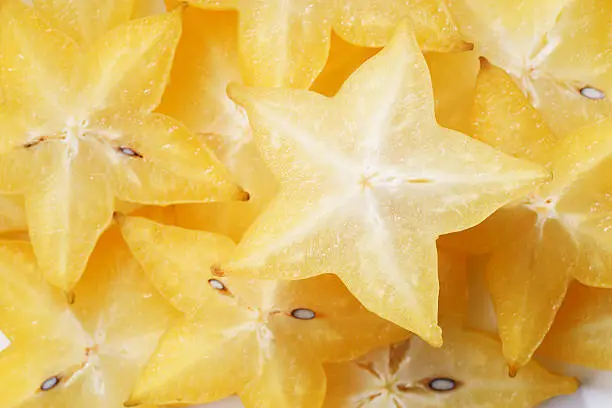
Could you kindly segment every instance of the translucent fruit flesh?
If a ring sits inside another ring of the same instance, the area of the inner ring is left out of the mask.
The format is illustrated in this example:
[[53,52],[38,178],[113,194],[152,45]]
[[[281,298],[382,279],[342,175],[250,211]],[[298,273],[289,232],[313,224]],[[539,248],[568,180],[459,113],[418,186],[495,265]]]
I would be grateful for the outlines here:
[[564,135],[582,126],[594,123],[609,116],[612,112],[612,72],[610,68],[612,61],[606,40],[609,36],[612,5],[605,0],[546,0],[542,1],[518,0],[495,2],[484,0],[450,0],[450,10],[461,32],[469,41],[473,41],[478,52],[496,65],[507,71],[533,104],[541,113],[546,124],[558,136]]
[[486,268],[488,286],[492,296],[505,355],[513,372],[528,362],[551,326],[571,280],[575,278],[590,285],[609,287],[612,279],[609,269],[611,256],[606,243],[611,221],[609,201],[606,197],[610,187],[606,175],[611,162],[609,158],[612,146],[608,139],[612,124],[605,122],[578,130],[558,141],[543,123],[538,113],[529,103],[507,74],[484,61],[478,80],[474,116],[474,136],[516,157],[530,159],[547,167],[553,172],[553,181],[541,186],[526,198],[501,209],[481,224],[467,231],[443,238],[440,244],[445,247],[452,246],[476,253],[491,252]]
[[245,198],[243,191],[231,182],[227,173],[207,149],[198,144],[183,125],[171,118],[151,112],[158,104],[166,83],[180,30],[180,15],[178,11],[130,21],[111,29],[89,47],[80,47],[74,39],[52,26],[40,16],[36,8],[30,8],[15,0],[3,2],[0,14],[3,29],[0,38],[0,59],[3,100],[0,124],[4,136],[0,148],[0,190],[25,195],[25,207],[30,237],[40,266],[51,284],[69,291],[77,282],[98,237],[107,226],[113,213],[115,199],[151,204]]
[[431,84],[424,59],[413,37],[404,26],[389,45],[357,70],[332,99],[309,91],[251,88],[236,85],[229,88],[230,96],[247,110],[255,139],[266,163],[280,181],[280,192],[245,234],[227,267],[229,272],[261,277],[298,279],[334,271],[367,308],[438,345],[441,339],[437,321],[436,239],[440,234],[467,228],[480,222],[499,207],[529,192],[537,182],[549,177],[542,168],[501,154],[493,149],[460,133],[439,127],[435,119]]
[[240,16],[239,29],[240,66],[244,81],[247,85],[300,88],[308,88],[323,68],[329,52],[332,25],[337,33],[347,41],[361,46],[380,47],[388,43],[397,24],[404,20],[408,20],[415,29],[420,43],[424,49],[438,51],[453,51],[470,49],[471,45],[461,40],[444,2],[439,0],[343,0],[336,2],[324,0],[294,0],[287,2],[270,2],[266,0],[191,0],[189,4],[205,8],[238,10]]
[[355,300],[336,277],[327,275],[300,281],[269,281],[225,276],[217,264],[229,255],[235,246],[229,238],[211,233],[161,225],[145,219],[128,217],[120,220],[122,231],[131,249],[160,293],[186,316],[166,332],[133,392],[128,405],[210,402],[237,393],[247,407],[273,407],[286,406],[307,408],[320,406],[326,391],[322,363],[326,361],[341,361],[353,358],[379,345],[408,336],[407,332],[369,312]]
[[245,111],[227,97],[226,88],[230,82],[241,82],[238,64],[237,35],[237,13],[227,11],[207,11],[195,8],[187,8],[183,15],[183,30],[174,62],[169,85],[157,110],[179,120],[198,136],[198,142],[211,148],[235,179],[251,195],[248,202],[185,204],[176,206],[176,224],[188,228],[195,228],[225,234],[237,241],[277,190],[276,181],[262,161],[260,155],[252,141],[251,132]]
[[556,360],[603,370],[612,370],[612,354],[610,350],[608,341],[612,332],[612,290],[587,287],[575,282],[568,291],[567,296],[551,328],[540,349],[539,354]]
[[9,408],[66,408],[78,406],[97,408],[120,408],[128,396],[135,379],[169,321],[175,312],[155,293],[115,230],[104,236],[93,255],[87,271],[74,292],[74,303],[68,306],[64,295],[41,280],[30,246],[26,243],[3,243],[2,247],[0,329],[12,343],[0,353],[0,375],[3,386],[0,396],[0,405]]
[[379,349],[352,362],[325,366],[328,379],[328,393],[324,408],[371,408],[438,407],[489,406],[513,408],[518,407],[530,408],[551,397],[574,392],[577,387],[576,380],[549,373],[535,362],[531,362],[514,379],[508,376],[505,362],[500,350],[500,345],[489,334],[452,327],[444,327],[445,344],[441,349],[434,349],[414,336],[400,344]]

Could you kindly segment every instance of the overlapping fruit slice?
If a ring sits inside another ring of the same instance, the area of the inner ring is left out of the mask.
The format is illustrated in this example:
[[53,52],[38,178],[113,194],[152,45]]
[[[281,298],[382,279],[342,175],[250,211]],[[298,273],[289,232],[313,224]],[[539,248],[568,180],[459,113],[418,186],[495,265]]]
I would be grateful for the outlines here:
[[453,238],[477,247],[485,246],[493,250],[487,265],[487,279],[497,314],[500,335],[504,346],[504,353],[513,371],[526,363],[546,334],[565,295],[569,283],[573,277],[588,285],[610,287],[612,283],[610,269],[612,257],[607,243],[612,225],[612,203],[608,197],[611,185],[606,176],[612,163],[612,123],[608,121],[581,129],[557,142],[539,116],[505,72],[483,61],[477,87],[474,135],[509,154],[533,160],[549,167],[553,173],[553,181],[540,187],[526,198],[500,210],[478,226]]
[[241,81],[238,65],[237,38],[237,14],[232,12],[208,11],[196,8],[187,8],[183,15],[183,30],[176,54],[169,85],[157,110],[183,122],[190,130],[198,135],[200,143],[208,145],[240,184],[251,195],[248,202],[192,204],[176,206],[176,221],[178,225],[221,233],[237,240],[269,201],[276,191],[277,183],[263,162],[252,140],[251,132],[245,111],[228,98],[226,88],[229,83]]
[[43,17],[53,26],[63,31],[82,46],[86,47],[91,45],[104,36],[107,31],[134,18],[148,16],[159,12],[160,1],[152,0],[82,0],[78,1],[64,0],[31,0],[32,4]]
[[533,361],[515,378],[509,378],[499,342],[486,333],[464,329],[463,325],[468,309],[468,284],[464,258],[441,250],[440,277],[440,317],[444,332],[444,345],[440,349],[433,348],[415,336],[401,342],[380,348],[352,361],[326,365],[328,388],[324,408],[376,408],[433,407],[476,407],[489,406],[514,408],[519,407],[531,408],[539,402],[556,395],[572,393],[576,388],[575,380],[551,374]]
[[551,374],[535,362],[531,362],[514,378],[508,376],[505,362],[500,350],[500,344],[488,334],[452,326],[444,328],[444,346],[439,349],[433,348],[414,336],[401,343],[376,350],[352,362],[327,365],[326,370],[328,381],[328,391],[324,408],[376,408],[433,407],[474,407],[489,406],[513,408],[530,408],[542,401],[554,396],[573,393],[578,388],[574,379]]
[[280,192],[245,234],[227,268],[232,273],[271,278],[296,279],[332,272],[337,274],[368,309],[418,334],[433,344],[441,344],[440,331],[436,324],[437,313],[436,238],[441,234],[470,227],[480,222],[496,209],[530,191],[536,182],[549,176],[542,168],[510,157],[460,133],[440,127],[435,121],[431,84],[426,64],[415,40],[403,24],[393,41],[356,71],[332,99],[304,90],[250,88],[237,85],[229,87],[230,96],[246,108],[256,139],[265,161],[280,180]]
[[189,0],[190,4],[206,8],[238,10],[240,18],[239,31],[240,64],[243,77],[247,85],[270,86],[287,86],[295,88],[308,88],[325,65],[330,45],[331,26],[347,41],[363,46],[378,47],[385,45],[391,37],[394,29],[399,22],[406,19],[411,22],[424,49],[442,51],[470,49],[471,45],[466,43],[460,38],[444,2],[440,0],[348,0],[333,1],[323,0],[294,0],[279,2],[264,0]]
[[154,204],[245,198],[244,192],[230,181],[227,173],[207,149],[199,144],[184,126],[174,119],[151,112],[158,104],[165,86],[181,26],[179,11],[131,21],[117,27],[85,51],[69,36],[53,28],[32,9],[15,0],[4,1],[0,13],[2,31],[0,35],[0,77],[3,95],[0,118],[0,190],[25,194],[30,237],[41,268],[51,283],[66,290],[74,286],[98,237],[110,221],[114,206],[114,197],[127,201]]
[[556,133],[560,135],[586,124],[593,123],[612,114],[612,56],[609,52],[608,40],[612,29],[612,3],[606,0],[550,0],[532,1],[518,0],[500,1],[478,0],[449,0],[450,8],[454,18],[462,33],[474,43],[479,53],[511,74],[514,80],[528,96],[530,101],[542,114],[548,126]]
[[[469,121],[474,95],[475,84],[479,66],[477,53],[473,51],[454,53],[426,52],[425,57],[430,72],[433,89],[436,118],[439,124],[445,127],[464,132],[468,132],[471,126]],[[345,80],[362,64],[378,52],[381,48],[363,47],[348,43],[333,33],[329,57],[323,70],[309,89],[326,96],[334,96],[340,89]]]
[[559,361],[605,370],[612,370],[612,351],[609,346],[609,340],[612,335],[612,290],[587,287],[575,282],[569,289],[565,300],[553,324],[538,353]]
[[322,363],[326,361],[339,361],[353,358],[370,349],[406,337],[407,332],[369,312],[355,300],[336,277],[328,275],[300,281],[278,281],[225,277],[217,263],[230,254],[235,245],[229,238],[211,233],[161,225],[143,218],[129,217],[120,219],[123,234],[131,249],[160,293],[186,315],[183,320],[168,330],[148,364],[132,395],[130,406],[143,403],[162,404],[209,402],[237,393],[247,407],[276,407],[315,408],[321,405],[325,392],[325,378]]
[[115,230],[102,238],[81,281],[75,289],[74,303],[69,307],[63,294],[43,281],[39,272],[30,245],[24,242],[4,242],[0,244],[0,330],[10,343],[0,354],[0,381],[2,388],[0,395],[0,406],[8,408],[67,408],[72,407],[121,408],[137,376],[175,312],[165,301],[158,296],[143,275],[139,265],[131,256],[120,235]]

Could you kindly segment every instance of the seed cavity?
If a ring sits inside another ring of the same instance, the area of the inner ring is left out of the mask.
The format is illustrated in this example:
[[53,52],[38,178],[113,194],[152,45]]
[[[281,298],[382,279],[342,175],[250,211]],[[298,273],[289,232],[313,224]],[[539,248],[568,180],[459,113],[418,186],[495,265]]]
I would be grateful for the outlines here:
[[221,290],[226,290],[226,285],[225,287],[224,283],[219,280],[215,279],[209,279],[208,282],[211,287],[216,290],[223,291]]
[[456,389],[458,385],[456,381],[450,378],[436,378],[429,381],[428,386],[431,390],[438,392],[448,392]]
[[117,149],[119,152],[127,156],[138,158],[143,158],[143,155],[131,148],[126,146],[119,146]]
[[40,388],[41,391],[48,391],[54,388],[60,383],[61,379],[60,377],[56,376],[52,376],[44,381],[41,385]]
[[28,142],[23,145],[24,148],[30,148],[35,146],[47,140],[47,138],[46,136],[42,136]]
[[317,314],[313,311],[309,309],[305,308],[298,308],[291,311],[291,316],[297,319],[302,320],[310,320],[315,318]]
[[602,91],[598,89],[588,86],[581,88],[579,91],[581,95],[589,99],[594,100],[600,100],[605,98],[605,93]]

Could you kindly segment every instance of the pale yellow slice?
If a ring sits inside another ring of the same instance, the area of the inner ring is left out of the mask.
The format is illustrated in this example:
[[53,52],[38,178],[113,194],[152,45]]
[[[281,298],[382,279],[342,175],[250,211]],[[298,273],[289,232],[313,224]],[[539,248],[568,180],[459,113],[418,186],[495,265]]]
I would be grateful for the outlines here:
[[253,88],[235,85],[229,88],[230,96],[247,110],[256,141],[266,162],[280,182],[280,192],[246,233],[227,267],[231,273],[263,277],[296,279],[331,272],[336,273],[367,308],[438,345],[442,342],[437,322],[436,238],[441,234],[464,229],[479,223],[499,207],[527,193],[540,181],[548,178],[548,173],[539,166],[507,156],[482,143],[460,133],[440,127],[435,120],[432,89],[426,64],[414,36],[402,25],[391,43],[357,70],[332,99],[308,91]]

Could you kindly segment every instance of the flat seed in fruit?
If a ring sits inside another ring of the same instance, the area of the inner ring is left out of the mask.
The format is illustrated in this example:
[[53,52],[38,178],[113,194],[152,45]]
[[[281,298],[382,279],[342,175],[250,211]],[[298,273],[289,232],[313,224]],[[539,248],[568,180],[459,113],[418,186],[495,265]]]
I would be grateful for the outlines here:
[[478,79],[473,120],[475,137],[509,154],[534,161],[550,169],[553,174],[553,180],[540,186],[525,197],[499,210],[481,224],[463,232],[443,238],[440,244],[446,247],[450,244],[472,252],[491,251],[486,267],[486,278],[495,308],[503,350],[513,373],[528,362],[548,332],[563,301],[569,284],[574,278],[591,286],[609,287],[612,282],[610,270],[612,256],[607,245],[612,224],[612,206],[608,197],[611,186],[607,176],[612,160],[612,146],[609,135],[612,130],[612,122],[605,121],[578,129],[560,140],[546,127],[541,117],[505,72],[484,60]]
[[183,401],[208,403],[237,393],[246,408],[265,406],[307,408],[321,406],[325,392],[324,362],[351,359],[376,346],[407,337],[409,333],[366,310],[333,275],[325,275],[299,281],[264,280],[227,276],[222,280],[215,275],[217,265],[233,251],[235,244],[227,237],[207,232],[162,225],[143,218],[127,217],[120,221],[123,235],[158,291],[179,310],[184,313],[184,317],[169,328],[144,371],[128,402],[130,406],[146,403],[162,405],[179,403]]

